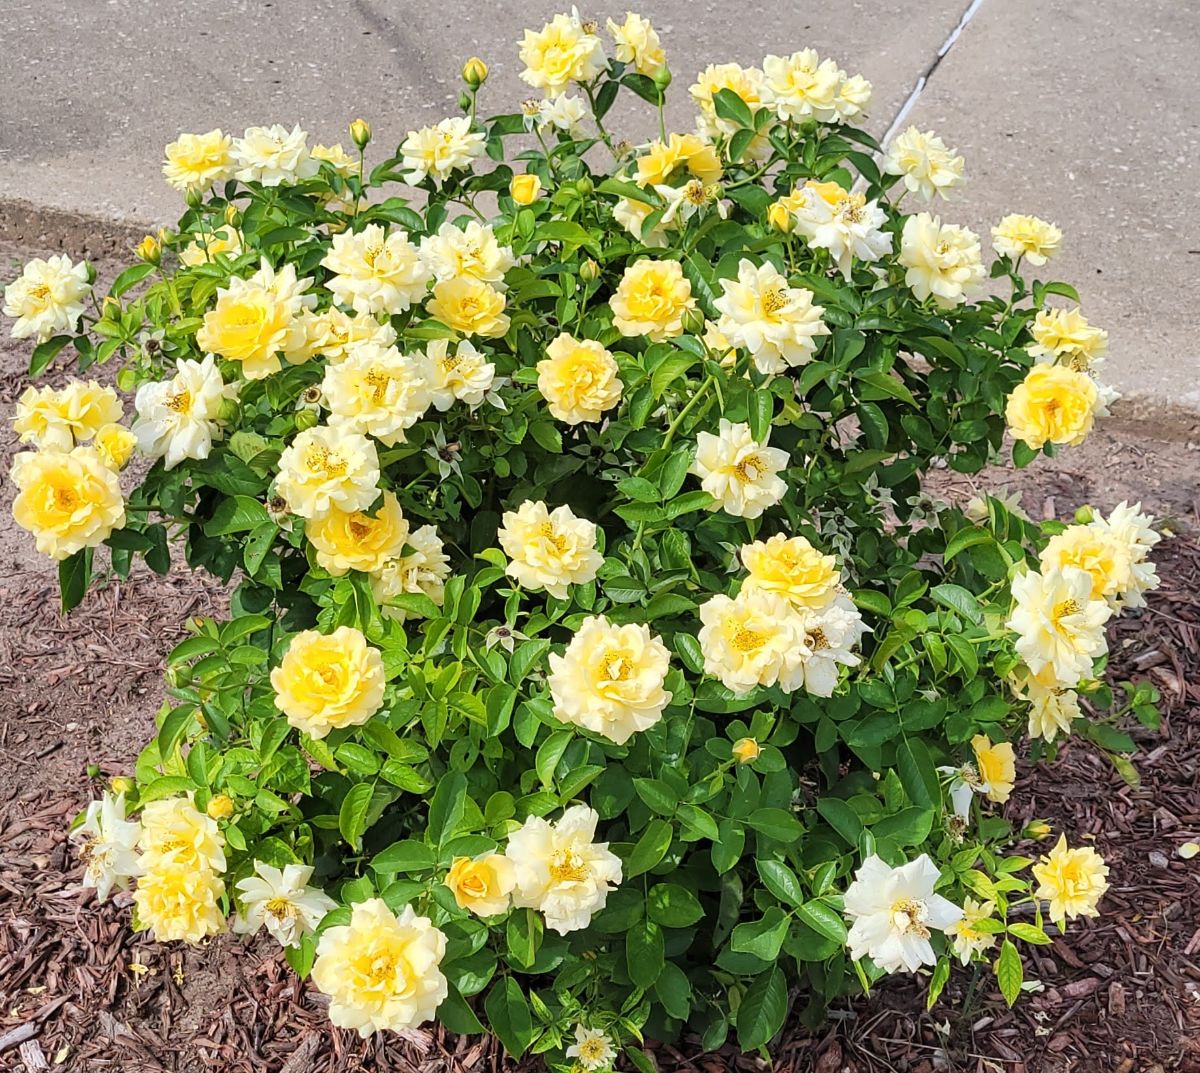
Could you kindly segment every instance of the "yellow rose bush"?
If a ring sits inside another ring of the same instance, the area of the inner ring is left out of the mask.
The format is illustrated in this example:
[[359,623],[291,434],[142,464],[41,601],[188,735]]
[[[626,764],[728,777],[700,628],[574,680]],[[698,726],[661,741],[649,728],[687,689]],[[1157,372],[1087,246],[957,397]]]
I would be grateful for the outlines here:
[[[16,407],[15,518],[59,564],[65,607],[83,600],[95,565],[125,575],[136,556],[163,572],[178,558],[231,584],[230,620],[200,623],[169,658],[169,697],[129,779],[87,811],[76,833],[89,887],[134,890],[133,924],[167,943],[265,930],[326,997],[333,1023],[368,1034],[438,1021],[457,1033],[493,1031],[513,1055],[534,1050],[557,1067],[649,1064],[637,1041],[696,1033],[702,1046],[765,1047],[790,1013],[816,1024],[828,1004],[893,972],[929,969],[932,1002],[959,961],[990,963],[1009,1002],[1021,991],[1021,948],[1104,908],[1104,862],[1068,837],[1042,861],[1014,856],[1004,802],[1018,798],[1021,764],[1080,734],[1129,775],[1127,713],[1155,725],[1152,690],[1103,685],[1106,622],[1141,606],[1155,584],[1153,522],[1135,505],[1038,526],[1004,500],[980,495],[967,509],[922,506],[921,479],[934,465],[973,475],[1010,447],[1019,467],[1081,441],[1115,398],[1095,377],[1108,342],[1067,283],[1025,279],[1069,241],[1051,223],[1014,212],[983,239],[955,223],[952,200],[970,169],[936,134],[911,129],[883,148],[855,125],[870,105],[870,84],[809,48],[781,49],[756,68],[717,62],[684,84],[696,127],[670,132],[661,104],[672,79],[662,38],[640,14],[593,22],[571,13],[530,29],[517,49],[534,99],[486,119],[487,63],[465,66],[462,111],[382,148],[363,119],[329,145],[287,124],[182,135],[167,148],[164,173],[185,206],[179,221],[92,301],[93,272],[66,259],[32,263],[4,292],[14,335],[31,340],[33,378],[73,355],[82,377],[115,363],[117,392],[89,379],[26,390]],[[621,92],[645,102],[648,140],[632,148],[608,127]]]

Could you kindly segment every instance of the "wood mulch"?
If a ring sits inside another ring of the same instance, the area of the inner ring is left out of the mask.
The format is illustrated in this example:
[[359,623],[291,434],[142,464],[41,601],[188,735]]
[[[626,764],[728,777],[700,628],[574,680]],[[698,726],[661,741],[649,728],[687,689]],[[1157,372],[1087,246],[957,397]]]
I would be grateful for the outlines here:
[[[125,769],[151,728],[161,656],[173,641],[146,614],[170,624],[214,606],[214,589],[194,580],[140,575],[92,594],[64,628],[53,605],[52,581],[43,575],[0,579],[0,625],[29,627],[3,635],[41,638],[0,653],[0,684],[10,716],[0,729],[0,1070],[213,1070],[239,1073],[347,1073],[354,1070],[497,1072],[509,1067],[494,1040],[448,1037],[437,1028],[364,1040],[328,1026],[320,995],[298,983],[266,940],[248,946],[225,936],[201,950],[159,946],[129,932],[127,894],[100,908],[78,886],[79,870],[65,843],[65,827],[90,794],[83,766],[97,760],[105,774]],[[816,1036],[792,1026],[773,1049],[775,1071],[794,1073],[1200,1073],[1200,859],[1182,860],[1176,848],[1200,837],[1200,544],[1181,536],[1162,543],[1156,556],[1163,585],[1144,614],[1119,618],[1110,634],[1114,678],[1150,679],[1162,692],[1165,717],[1161,735],[1138,729],[1140,786],[1129,787],[1090,745],[1072,741],[1053,762],[1026,770],[1013,797],[1013,821],[1042,817],[1077,840],[1090,837],[1111,866],[1110,887],[1099,920],[1071,927],[1068,939],[1035,951],[1026,966],[1037,987],[1010,1012],[1000,1000],[989,974],[959,970],[933,1012],[924,1013],[924,981],[892,978],[871,997],[834,1010],[830,1026]],[[685,1043],[655,1048],[661,1069],[699,1073],[768,1069],[759,1059],[727,1051],[703,1057]]]

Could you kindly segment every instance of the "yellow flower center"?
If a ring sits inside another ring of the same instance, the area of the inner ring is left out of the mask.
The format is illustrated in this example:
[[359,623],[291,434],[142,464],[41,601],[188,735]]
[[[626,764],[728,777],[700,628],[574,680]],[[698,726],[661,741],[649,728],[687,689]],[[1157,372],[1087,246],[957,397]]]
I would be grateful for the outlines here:
[[708,191],[703,184],[698,180],[693,180],[686,185],[684,189],[684,196],[687,201],[693,205],[698,206],[702,206],[707,203],[709,196]]
[[382,984],[394,980],[397,974],[398,958],[392,952],[386,952],[378,955],[373,958],[366,970],[366,974],[371,981],[376,984]]
[[74,489],[62,486],[56,486],[53,490],[54,506],[63,512],[73,512],[80,503],[80,497]]
[[807,646],[814,651],[825,649],[830,647],[826,634],[822,628],[818,627],[807,632],[806,637]]
[[446,373],[449,373],[456,369],[463,361],[463,356],[460,354],[453,354],[447,353],[441,360],[441,366]]
[[297,912],[296,907],[289,899],[282,897],[276,897],[269,900],[265,906],[266,912],[277,920],[289,919],[295,917]]
[[538,535],[548,542],[559,554],[564,554],[566,550],[566,541],[564,537],[556,531],[554,526],[551,522],[547,521],[541,523],[538,529]]
[[339,455],[321,444],[315,444],[309,447],[307,454],[307,467],[310,471],[322,473],[329,478],[336,478],[344,476],[347,470],[347,462]]
[[598,1061],[604,1058],[607,1052],[605,1040],[595,1037],[590,1037],[578,1044],[579,1056],[583,1059],[589,1061]]
[[1077,600],[1072,598],[1060,602],[1053,607],[1053,618],[1057,622],[1066,617],[1077,614],[1081,611],[1081,606]]
[[762,307],[765,315],[770,316],[776,313],[790,302],[785,289],[780,287],[776,287],[767,291],[762,298]]
[[745,653],[754,651],[762,647],[766,640],[766,634],[743,625],[737,625],[730,642],[732,647],[738,652]]
[[836,207],[836,211],[845,224],[861,223],[863,218],[862,211],[865,205],[865,197],[861,194],[853,194],[841,200]]
[[383,247],[381,243],[376,243],[368,246],[363,254],[363,259],[368,267],[374,268],[377,259],[383,251]]
[[182,413],[187,412],[190,408],[192,400],[191,392],[185,389],[168,397],[167,402],[167,407],[171,410],[177,413]]
[[736,479],[745,484],[752,483],[760,479],[766,472],[766,467],[757,453],[751,453],[739,460],[732,468],[732,472]]
[[49,304],[50,294],[50,289],[48,285],[44,283],[39,283],[30,288],[29,295],[35,302],[43,306]]
[[892,923],[895,928],[905,934],[917,935],[922,938],[928,938],[930,933],[924,922],[927,910],[923,903],[915,899],[905,898],[894,903],[891,908]]
[[632,673],[632,663],[625,653],[607,653],[604,658],[604,675],[609,681],[620,682],[627,681]]
[[361,541],[365,539],[371,532],[372,526],[369,521],[360,515],[356,515],[348,521],[348,527],[352,535],[356,540]]
[[552,856],[549,863],[549,872],[552,882],[557,883],[583,882],[589,876],[589,869],[585,861],[577,854],[570,850],[558,850]]

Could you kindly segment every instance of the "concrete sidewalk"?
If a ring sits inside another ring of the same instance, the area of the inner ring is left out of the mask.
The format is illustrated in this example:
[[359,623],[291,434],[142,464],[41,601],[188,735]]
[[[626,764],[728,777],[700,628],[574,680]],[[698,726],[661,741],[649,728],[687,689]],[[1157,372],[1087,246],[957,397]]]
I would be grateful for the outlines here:
[[[673,129],[690,129],[693,119],[686,88],[708,62],[759,63],[763,54],[812,46],[875,84],[869,127],[878,135],[890,127],[923,74],[933,71],[909,118],[941,133],[966,156],[971,182],[959,200],[941,208],[944,218],[979,228],[986,241],[990,225],[1008,211],[1031,212],[1057,221],[1067,236],[1054,274],[1078,284],[1089,318],[1111,330],[1110,378],[1123,392],[1200,409],[1195,273],[1200,264],[1200,99],[1193,82],[1195,48],[1200,41],[1200,5],[1168,0],[984,0],[944,58],[938,52],[970,6],[969,0],[894,0],[785,5],[757,0],[649,1],[638,8],[659,28],[675,78],[668,118]],[[360,114],[372,122],[381,146],[393,147],[410,128],[454,114],[462,60],[478,53],[493,69],[481,102],[485,112],[513,110],[530,91],[518,78],[517,43],[525,26],[539,25],[559,8],[446,0],[94,0],[9,0],[3,35],[7,62],[0,75],[0,199],[150,225],[173,220],[182,206],[159,172],[163,145],[179,132],[298,121],[316,141],[346,140],[346,122]],[[612,118],[615,133],[636,138],[650,134],[649,123],[629,127],[618,109]],[[625,9],[584,6],[584,13],[602,20]]]

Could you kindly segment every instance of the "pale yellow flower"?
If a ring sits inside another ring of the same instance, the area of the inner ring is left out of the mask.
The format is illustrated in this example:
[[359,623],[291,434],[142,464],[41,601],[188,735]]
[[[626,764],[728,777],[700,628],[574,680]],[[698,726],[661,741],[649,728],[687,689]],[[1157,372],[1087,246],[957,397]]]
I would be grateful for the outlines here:
[[185,460],[208,458],[214,441],[222,435],[218,420],[222,404],[236,395],[236,386],[224,384],[213,355],[207,355],[202,362],[183,358],[176,360],[176,374],[169,380],[145,383],[139,387],[135,399],[136,419],[131,430],[141,451],[147,458],[163,460],[164,469],[170,470]]
[[34,337],[40,344],[57,333],[74,331],[84,308],[84,300],[93,291],[86,262],[72,263],[67,255],[56,255],[47,259],[35,258],[25,265],[20,276],[6,286],[4,291],[3,314],[16,320],[10,332],[15,339]]
[[221,793],[211,797],[206,808],[206,815],[215,820],[228,819],[234,814],[234,801],[228,794]]
[[622,863],[608,848],[608,842],[594,842],[599,815],[592,809],[581,804],[567,809],[557,823],[552,824],[537,815],[528,817],[521,828],[511,834],[505,854],[515,867],[517,885],[513,899],[514,906],[535,908],[544,915],[547,927],[561,935],[587,927],[593,915],[605,906],[608,893],[622,881]]
[[547,98],[537,103],[537,121],[540,129],[551,127],[573,138],[583,138],[583,124],[588,112],[587,104],[579,97],[563,94],[559,96]]
[[902,233],[899,262],[906,270],[905,281],[917,299],[923,301],[931,297],[940,308],[951,308],[961,303],[983,283],[985,276],[978,237],[968,229],[954,225],[943,225],[940,219],[926,212],[907,217]]
[[650,215],[656,211],[655,207],[640,201],[628,198],[619,198],[612,206],[614,220],[628,231],[628,233],[644,245],[656,248],[666,247],[669,243],[667,230],[660,222],[647,233],[643,233],[643,226]]
[[18,453],[14,458],[10,476],[19,491],[11,507],[17,524],[34,535],[38,552],[61,561],[84,548],[98,546],[115,530],[125,526],[125,505],[117,474],[105,465],[99,453],[92,448],[79,447],[69,452],[50,451]]
[[657,724],[673,695],[662,687],[669,668],[669,653],[662,641],[643,624],[612,625],[602,616],[587,616],[578,628],[563,655],[550,654],[548,683],[554,703],[554,713],[558,720],[588,729],[622,746],[633,734]]
[[1065,366],[1049,365],[1036,365],[1028,371],[1024,380],[1014,388],[1006,403],[1005,416],[1011,435],[1037,451],[1048,442],[1063,445],[1077,445],[1085,439],[1092,429],[1099,404],[1099,393],[1095,381],[1088,375]]
[[446,936],[425,917],[417,915],[409,904],[396,916],[381,898],[372,898],[352,905],[350,924],[329,927],[319,938],[311,976],[318,989],[330,997],[329,1018],[335,1026],[356,1030],[363,1039],[378,1031],[404,1031],[431,1020],[448,993],[448,984],[439,967],[446,950]]
[[1028,733],[1031,738],[1041,738],[1048,742],[1054,741],[1060,734],[1069,736],[1074,721],[1083,717],[1077,693],[1059,683],[1052,665],[1048,665],[1038,674],[1026,673],[1015,676],[1011,680],[1014,691],[1019,698],[1029,704],[1028,721]]
[[400,148],[404,168],[408,169],[405,178],[410,185],[417,185],[430,177],[438,189],[454,171],[471,169],[472,163],[484,154],[486,138],[482,132],[472,131],[470,118],[465,117],[446,118],[434,126],[410,131]]
[[346,512],[334,507],[321,517],[306,522],[305,534],[316,550],[317,563],[334,576],[341,576],[352,570],[369,573],[381,570],[388,561],[401,555],[409,534],[409,527],[396,496],[391,491],[384,491],[382,502],[373,515],[362,511]]
[[850,280],[854,261],[875,262],[893,250],[893,236],[881,229],[888,219],[876,200],[867,202],[862,193],[850,193],[834,182],[818,182],[810,180],[794,192],[802,196],[792,215],[796,231],[804,236],[811,249],[827,249],[845,279]]
[[698,433],[696,455],[688,472],[700,478],[702,488],[713,496],[715,502],[710,509],[720,509],[736,517],[757,518],[768,508],[779,502],[787,491],[786,482],[777,475],[787,467],[789,458],[786,452],[768,446],[769,439],[760,443],[753,438],[748,424],[731,422],[721,417],[717,436],[707,432]]
[[217,183],[230,178],[234,170],[231,150],[232,140],[218,128],[203,134],[182,133],[176,140],[165,147],[165,160],[162,170],[167,182],[175,189],[184,194],[205,194]]
[[610,18],[607,22],[607,29],[614,39],[616,58],[619,62],[632,66],[640,74],[653,78],[666,66],[666,58],[658,35],[648,19],[632,12],[627,12],[624,22],[620,25]]
[[1064,834],[1059,839],[1052,851],[1031,868],[1034,876],[1039,884],[1034,896],[1048,903],[1048,915],[1061,929],[1067,920],[1082,916],[1095,917],[1099,915],[1098,904],[1108,887],[1108,868],[1101,856],[1092,847],[1068,848]]
[[1011,214],[1004,217],[991,231],[994,249],[999,254],[1013,259],[1024,258],[1036,266],[1042,266],[1059,250],[1063,236],[1061,230],[1053,224],[1034,216]]
[[731,751],[733,758],[740,764],[749,764],[758,758],[762,750],[758,742],[754,738],[745,737],[734,742]]
[[91,380],[85,382],[75,380],[62,389],[27,387],[18,399],[13,426],[23,444],[31,442],[40,450],[69,451],[78,444],[92,439],[103,426],[120,421],[123,414],[122,404],[113,389]]
[[765,92],[764,100],[780,119],[786,122],[800,122],[811,118],[823,122],[836,122],[841,118],[838,104],[840,91],[847,77],[833,60],[821,60],[814,49],[806,49],[787,56],[767,55],[763,62]]
[[234,140],[232,150],[235,177],[242,182],[257,182],[266,188],[300,182],[315,176],[319,170],[319,162],[312,157],[308,149],[306,133],[296,124],[290,132],[282,125],[276,124],[268,127],[259,126],[246,129],[242,138]]
[[1078,372],[1092,372],[1101,364],[1107,349],[1108,336],[1106,331],[1091,325],[1078,307],[1072,310],[1056,309],[1045,309],[1038,311],[1030,328],[1034,342],[1027,347],[1029,353],[1041,364],[1062,364]]
[[443,604],[445,581],[450,572],[449,559],[444,550],[444,545],[433,525],[425,525],[411,532],[406,541],[408,552],[396,558],[390,559],[372,574],[372,588],[374,596],[385,616],[400,622],[406,621],[410,613],[396,606],[389,606],[388,601],[403,593],[423,594],[439,607]]
[[560,334],[547,346],[546,357],[537,364],[538,388],[554,417],[570,425],[601,420],[603,413],[619,404],[623,388],[616,360],[608,350],[595,340],[580,340],[565,332]]
[[688,90],[700,110],[699,125],[702,132],[711,139],[719,136],[730,137],[740,128],[737,124],[717,116],[713,99],[720,89],[729,89],[742,99],[753,114],[763,102],[766,91],[763,72],[757,68],[746,68],[734,63],[710,65],[697,76],[697,80]]
[[222,254],[234,260],[244,251],[240,232],[228,225],[222,225],[219,230],[212,234],[200,234],[178,253],[180,262],[185,268],[215,262],[217,256]]
[[955,954],[963,965],[968,964],[974,955],[991,949],[995,943],[995,934],[977,930],[976,925],[981,921],[991,919],[995,909],[995,903],[991,901],[980,903],[968,896],[964,899],[963,912],[961,919],[947,927],[945,931],[950,940]]
[[473,410],[480,405],[496,385],[495,365],[468,340],[460,340],[452,351],[448,339],[438,339],[430,342],[426,350],[427,372],[433,405],[440,411],[447,411],[457,399]]
[[433,274],[404,230],[387,235],[381,225],[369,224],[359,233],[345,231],[333,237],[332,245],[321,264],[335,275],[326,284],[339,303],[351,306],[360,316],[382,312],[390,315],[402,313],[422,300]]
[[528,84],[552,97],[561,96],[572,82],[589,82],[602,71],[605,61],[603,43],[590,27],[585,27],[579,19],[571,15],[558,14],[539,31],[525,30],[520,46],[519,58],[526,66],[519,76]]
[[550,511],[545,503],[531,500],[523,503],[517,510],[504,512],[498,535],[499,544],[510,560],[505,572],[519,584],[534,591],[542,590],[559,599],[567,598],[570,584],[585,584],[595,578],[604,557],[596,549],[596,525],[578,517],[564,504]]
[[542,190],[542,184],[540,178],[534,173],[515,174],[510,183],[509,192],[515,203],[522,206],[528,206],[538,199]]
[[465,63],[462,69],[461,76],[468,86],[477,90],[487,79],[489,72],[487,64],[480,57],[471,57]]
[[375,444],[365,436],[346,427],[316,426],[299,433],[281,454],[275,489],[286,501],[291,512],[307,519],[319,518],[334,507],[347,512],[366,510],[378,496],[379,463]]
[[220,873],[226,869],[225,842],[217,822],[197,809],[189,794],[147,802],[142,811],[140,843],[143,855],[143,863],[148,867],[167,862],[190,868]]
[[918,194],[927,202],[939,195],[945,200],[948,191],[965,183],[963,158],[947,147],[941,138],[934,135],[932,131],[922,132],[913,125],[895,137],[888,147],[882,164],[884,173],[901,176],[907,190]]
[[1071,525],[1063,531],[1051,537],[1040,556],[1040,563],[1043,573],[1072,566],[1084,570],[1092,579],[1092,598],[1105,600],[1111,603],[1130,586],[1133,565],[1129,546],[1105,525]]
[[90,802],[81,823],[72,830],[69,836],[84,866],[83,886],[95,889],[97,901],[103,903],[114,888],[126,890],[131,879],[141,874],[142,868],[137,846],[141,831],[139,823],[126,820],[125,792],[118,789],[115,795],[105,792],[100,799]]
[[1093,660],[1107,650],[1104,626],[1112,614],[1112,608],[1102,600],[1092,598],[1092,577],[1083,570],[1070,566],[1044,574],[1029,571],[1014,578],[1011,584],[1014,607],[1006,626],[1018,634],[1015,649],[1035,676],[1050,671],[1058,685],[1071,686],[1091,672]]
[[366,723],[382,706],[385,685],[383,664],[379,651],[368,645],[360,630],[343,625],[328,635],[312,630],[302,631],[294,636],[279,666],[271,671],[270,680],[275,692],[275,703],[285,714],[289,724],[318,739],[326,736],[331,730]]
[[839,89],[835,104],[840,120],[844,121],[860,115],[870,103],[873,90],[872,84],[860,74],[844,79]]
[[355,347],[342,362],[326,366],[322,389],[330,410],[329,426],[371,435],[388,447],[405,440],[405,432],[423,416],[431,403],[428,365],[423,355],[403,355],[395,348],[364,342]]
[[475,335],[491,338],[504,336],[508,330],[511,318],[504,312],[506,303],[505,295],[492,285],[469,276],[439,281],[434,285],[432,298],[426,305],[427,312],[448,327],[465,336]]
[[458,907],[482,917],[493,917],[505,912],[509,908],[511,894],[516,884],[516,872],[510,860],[502,854],[488,853],[474,858],[463,856],[455,857],[443,883],[453,892]]
[[702,340],[706,347],[722,366],[730,366],[736,363],[736,349],[720,329],[717,322],[710,320],[706,320]]
[[637,171],[634,177],[639,186],[650,187],[667,183],[679,169],[683,169],[692,177],[706,184],[716,183],[721,177],[722,166],[714,146],[697,135],[672,133],[666,141],[656,140],[651,142],[646,153],[637,159]]
[[743,546],[740,551],[741,562],[748,572],[741,591],[763,591],[776,593],[786,598],[793,606],[821,610],[835,600],[841,579],[834,556],[819,553],[804,536],[788,536],[776,534],[764,541],[760,540]]
[[1009,742],[992,743],[987,735],[977,734],[970,739],[975,758],[975,767],[981,783],[980,791],[991,801],[1002,804],[1008,800],[1015,783],[1015,757],[1013,747]]
[[360,342],[370,342],[386,348],[397,341],[396,331],[387,323],[382,323],[374,316],[359,316],[348,314],[334,306],[306,321],[307,345],[312,354],[325,356],[331,363],[341,362]]
[[586,1027],[578,1023],[575,1027],[575,1042],[565,1050],[565,1057],[575,1059],[584,1070],[593,1071],[609,1066],[618,1055],[609,1036],[603,1031]]
[[624,337],[646,336],[656,343],[683,333],[683,317],[697,306],[690,285],[678,262],[641,258],[625,269],[621,282],[610,300],[614,325]]
[[161,943],[179,941],[195,945],[208,937],[221,933],[225,928],[225,919],[219,902],[225,890],[222,879],[206,868],[196,868],[166,857],[149,865],[138,881],[133,897],[135,918],[138,927],[150,931],[156,941]]
[[116,423],[109,423],[97,430],[94,440],[94,448],[105,465],[110,469],[116,471],[123,469],[130,459],[138,441],[132,431],[124,426]]
[[421,239],[420,256],[437,280],[446,280],[464,276],[469,276],[491,284],[499,290],[504,290],[504,274],[517,263],[511,248],[500,244],[490,226],[471,219],[462,228],[449,221],[443,223],[435,234]]
[[240,934],[254,934],[263,927],[284,947],[298,947],[303,937],[314,932],[325,915],[337,907],[337,903],[319,889],[307,885],[314,870],[312,866],[290,863],[281,869],[256,859],[253,863],[254,873],[235,883],[242,909],[233,921],[233,932]]
[[734,599],[719,593],[700,606],[701,629],[698,638],[703,655],[705,673],[716,678],[735,695],[742,696],[759,686],[778,685],[789,693],[803,683],[803,662],[810,652],[805,643],[804,621],[787,600],[777,594],[761,591],[743,592]]
[[319,144],[313,147],[310,155],[319,162],[329,164],[336,173],[343,177],[348,177],[357,173],[359,160],[347,153],[341,144],[337,143],[331,146]]
[[1123,580],[1112,603],[1117,608],[1145,606],[1144,592],[1159,588],[1155,564],[1149,561],[1149,554],[1162,537],[1152,528],[1153,518],[1140,512],[1140,502],[1131,506],[1123,500],[1112,511],[1107,518],[1097,517],[1090,523],[1092,528],[1109,536],[1126,549],[1130,562],[1129,576]]
[[747,258],[740,260],[737,280],[724,279],[720,280],[723,294],[713,302],[719,313],[718,329],[731,344],[748,352],[757,370],[765,375],[777,374],[788,368],[806,364],[816,351],[820,337],[831,331],[822,319],[823,307],[814,304],[812,292],[804,288],[789,286],[787,279],[769,262],[757,267]]

